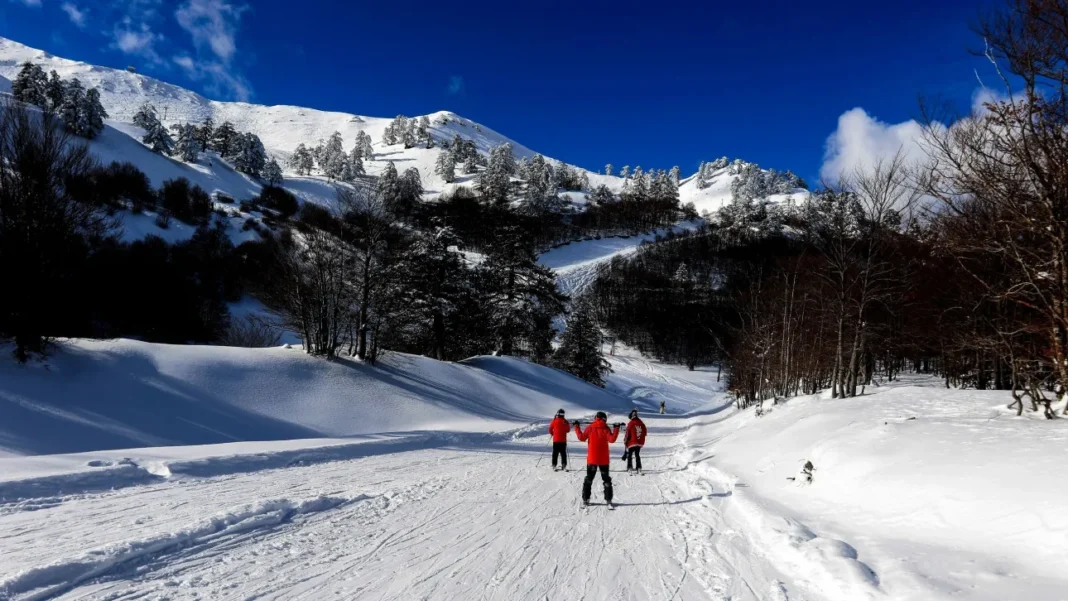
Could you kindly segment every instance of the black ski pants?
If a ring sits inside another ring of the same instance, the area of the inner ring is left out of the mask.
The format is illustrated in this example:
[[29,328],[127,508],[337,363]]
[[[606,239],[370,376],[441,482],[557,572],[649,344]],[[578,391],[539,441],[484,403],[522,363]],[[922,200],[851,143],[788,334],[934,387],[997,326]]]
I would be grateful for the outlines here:
[[559,457],[561,461],[561,469],[565,469],[567,466],[567,442],[552,442],[552,467],[554,468],[557,466],[558,458]]
[[627,469],[631,470],[635,464],[638,471],[642,471],[642,464],[640,456],[641,446],[634,446],[627,449]]
[[590,499],[593,480],[599,469],[604,487],[604,498],[606,503],[610,503],[613,498],[613,489],[612,480],[609,474],[609,465],[587,465],[587,473],[583,482],[582,497],[583,501],[587,501]]

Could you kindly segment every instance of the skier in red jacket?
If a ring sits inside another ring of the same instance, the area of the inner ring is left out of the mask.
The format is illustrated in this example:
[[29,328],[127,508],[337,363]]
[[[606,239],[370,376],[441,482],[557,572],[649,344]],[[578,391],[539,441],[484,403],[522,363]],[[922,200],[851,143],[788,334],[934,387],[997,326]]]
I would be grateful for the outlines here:
[[578,421],[573,422],[575,431],[579,441],[588,442],[587,467],[587,473],[583,483],[582,496],[583,505],[588,505],[594,476],[599,469],[604,487],[604,497],[607,504],[612,507],[613,492],[612,481],[609,475],[609,444],[617,441],[620,427],[616,425],[612,430],[606,423],[607,417],[604,412],[598,412],[593,422],[584,431],[580,429]]
[[642,474],[642,464],[640,456],[640,451],[644,445],[647,431],[646,427],[643,421],[639,419],[637,409],[633,409],[629,416],[630,420],[626,428],[625,439],[624,443],[626,448],[625,455],[627,462],[627,472],[633,471],[632,464],[636,463],[636,472]]
[[[552,437],[552,466],[555,471],[566,470],[567,466],[567,438],[570,428],[568,423],[565,418],[565,411],[561,407],[547,429]],[[558,457],[562,460],[559,470],[557,470],[557,463]]]

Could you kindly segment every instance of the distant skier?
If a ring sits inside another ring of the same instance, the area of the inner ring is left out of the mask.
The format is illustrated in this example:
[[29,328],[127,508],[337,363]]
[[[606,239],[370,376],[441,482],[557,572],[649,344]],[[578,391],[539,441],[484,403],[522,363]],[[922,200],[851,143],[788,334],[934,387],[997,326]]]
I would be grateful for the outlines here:
[[561,460],[561,465],[559,470],[566,470],[567,466],[567,438],[570,428],[568,423],[565,418],[565,413],[564,409],[559,409],[554,418],[549,425],[548,430],[552,438],[552,468],[557,471],[558,456]]
[[661,399],[659,406],[659,410],[660,414],[665,414],[666,401],[662,400]]
[[637,409],[633,409],[629,415],[630,420],[626,428],[625,438],[624,442],[626,449],[625,455],[627,463],[627,471],[630,472],[635,468],[637,473],[642,474],[642,464],[640,456],[640,452],[645,442],[647,430],[643,421],[639,418]]
[[611,509],[615,507],[612,502],[613,496],[612,480],[609,475],[609,465],[610,461],[609,444],[616,442],[620,428],[617,423],[611,430],[606,422],[608,416],[603,412],[598,412],[593,422],[583,431],[580,427],[578,421],[573,422],[576,435],[581,442],[588,442],[587,467],[587,473],[583,483],[582,494],[583,506],[588,505],[591,494],[592,484],[595,474],[600,470],[604,488],[604,499]]

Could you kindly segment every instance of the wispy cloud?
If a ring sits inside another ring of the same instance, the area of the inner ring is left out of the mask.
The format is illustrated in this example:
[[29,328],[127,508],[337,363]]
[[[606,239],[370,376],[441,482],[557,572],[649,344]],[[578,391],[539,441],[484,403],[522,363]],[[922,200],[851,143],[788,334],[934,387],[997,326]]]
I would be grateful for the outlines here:
[[189,0],[176,11],[175,15],[180,26],[189,33],[198,49],[206,47],[221,61],[230,61],[236,51],[235,35],[241,14],[249,8],[244,5],[237,5],[225,0]]
[[199,61],[188,55],[177,55],[172,58],[173,62],[183,70],[191,80],[204,82],[206,91],[210,94],[232,97],[238,101],[247,102],[252,98],[252,87],[246,79],[226,65],[217,61]]
[[81,28],[86,25],[88,11],[79,7],[71,2],[64,2],[61,6],[61,8],[67,15],[74,24]]
[[12,2],[19,3],[23,4],[30,7],[40,7],[42,3],[41,0],[11,0]]
[[114,47],[127,54],[139,56],[159,65],[163,62],[155,47],[156,43],[163,41],[164,37],[160,34],[154,32],[150,26],[146,23],[135,24],[131,17],[126,17],[123,21],[115,26],[112,33]]
[[454,75],[449,77],[449,82],[446,88],[447,95],[456,95],[462,93],[465,88],[464,78],[462,76]]

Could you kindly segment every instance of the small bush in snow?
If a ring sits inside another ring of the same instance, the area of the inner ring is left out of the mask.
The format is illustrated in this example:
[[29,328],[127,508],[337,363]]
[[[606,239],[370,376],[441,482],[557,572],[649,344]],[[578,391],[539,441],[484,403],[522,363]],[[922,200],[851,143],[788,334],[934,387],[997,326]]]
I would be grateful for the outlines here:
[[154,222],[156,226],[162,229],[168,229],[170,224],[170,214],[165,210],[160,210],[157,214]]
[[207,193],[197,185],[193,185],[185,178],[178,178],[165,182],[159,193],[160,205],[174,217],[190,225],[206,225],[212,209],[211,200]]
[[280,344],[282,335],[278,328],[262,317],[251,314],[240,320],[232,320],[227,331],[219,341],[219,345],[232,347],[261,348],[274,347]]
[[259,204],[264,207],[271,209],[277,212],[282,219],[288,219],[295,215],[300,208],[297,198],[291,193],[283,188],[272,186],[265,186],[261,191],[259,199]]

